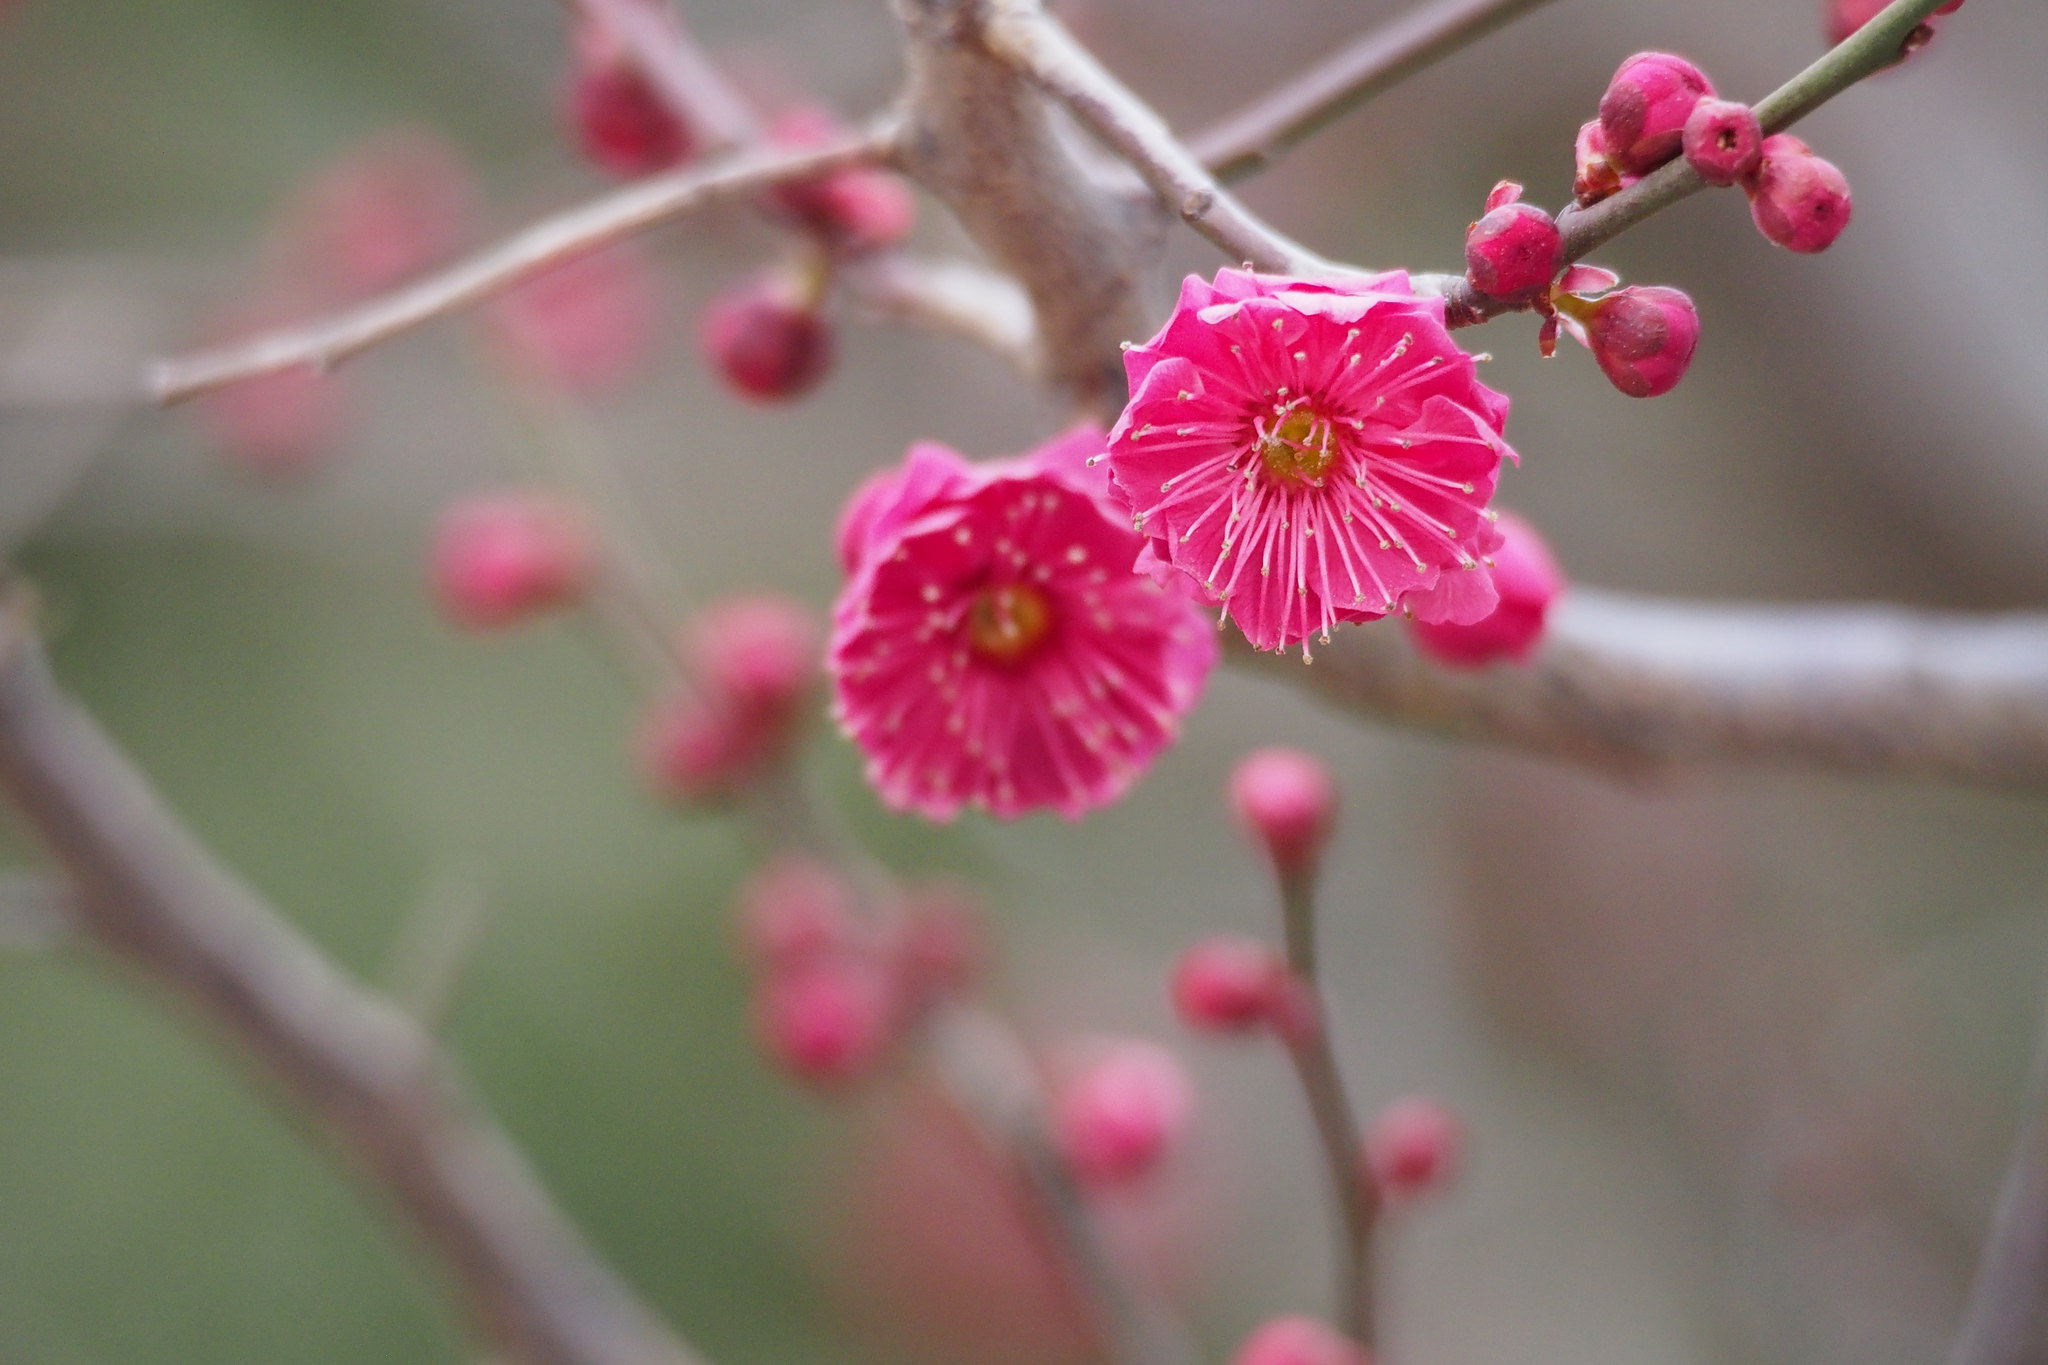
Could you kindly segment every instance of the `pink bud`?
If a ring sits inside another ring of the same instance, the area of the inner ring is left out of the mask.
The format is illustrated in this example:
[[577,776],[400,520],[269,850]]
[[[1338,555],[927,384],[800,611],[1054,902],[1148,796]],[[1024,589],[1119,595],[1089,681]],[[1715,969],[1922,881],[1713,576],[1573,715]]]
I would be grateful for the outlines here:
[[228,460],[250,473],[268,479],[288,479],[309,473],[333,450],[346,417],[345,382],[341,376],[300,366],[244,380],[206,395],[199,403],[199,418]]
[[1266,850],[1283,879],[1312,876],[1324,845],[1334,830],[1339,799],[1329,771],[1318,758],[1297,750],[1275,747],[1256,751],[1239,762],[1229,781],[1230,799],[1239,822]]
[[1372,1365],[1372,1356],[1364,1347],[1315,1319],[1301,1316],[1290,1316],[1269,1320],[1247,1338],[1232,1358],[1231,1365]]
[[700,343],[721,374],[743,396],[762,401],[788,400],[808,392],[823,379],[832,361],[832,331],[820,312],[788,298],[787,291],[771,280],[758,280],[741,286],[715,299],[706,311],[700,329]]
[[1442,1191],[1457,1175],[1463,1159],[1464,1136],[1462,1123],[1450,1109],[1434,1099],[1412,1095],[1392,1102],[1372,1121],[1364,1141],[1366,1171],[1389,1202],[1402,1203]]
[[1707,97],[1695,105],[1683,131],[1683,150],[1688,163],[1711,185],[1727,187],[1752,176],[1761,161],[1763,134],[1756,115],[1746,104]]
[[1610,196],[1634,182],[1637,177],[1621,175],[1607,155],[1606,144],[1599,120],[1584,123],[1575,140],[1575,164],[1574,193],[1576,201],[1582,206],[1590,205]]
[[573,137],[588,159],[603,169],[626,179],[673,168],[688,160],[695,148],[688,128],[618,45],[593,24],[578,34],[575,60],[563,98],[563,116]]
[[[876,168],[854,166],[811,179],[784,183],[773,190],[772,203],[835,249],[851,252],[869,251],[902,243],[915,225],[915,204],[901,179]],[[827,144],[845,131],[843,124],[829,112],[812,104],[787,109],[773,121],[768,138],[773,145],[793,151]]]
[[693,693],[681,693],[655,700],[642,720],[635,743],[638,764],[656,794],[692,805],[731,796],[759,771],[760,758],[753,728],[732,715],[728,708],[707,704]]
[[1848,225],[1852,212],[1852,197],[1845,175],[1831,163],[1815,155],[1797,138],[1781,133],[1763,141],[1761,163],[1748,185],[1752,217],[1760,232],[1771,241],[1796,252],[1817,253],[1828,248]]
[[1465,249],[1468,281],[1477,292],[1498,297],[1513,297],[1535,292],[1549,283],[1562,264],[1563,239],[1555,221],[1546,211],[1526,203],[1513,200],[1492,209],[1469,228]]
[[578,507],[554,495],[515,491],[478,495],[454,504],[442,516],[432,553],[432,579],[443,612],[455,625],[478,630],[510,626],[546,610],[573,605],[587,592],[597,573],[597,552],[588,520]]
[[525,370],[567,391],[589,394],[615,388],[641,370],[654,353],[660,327],[660,281],[646,257],[632,243],[621,243],[571,258],[506,292],[494,305],[490,315],[501,338]]
[[1700,325],[1696,309],[1687,295],[1672,288],[1632,286],[1606,295],[1588,306],[1583,318],[1586,340],[1603,372],[1620,392],[1633,397],[1654,397],[1670,392],[1684,376],[1698,344]]
[[1191,1028],[1222,1033],[1244,1033],[1270,1023],[1278,994],[1287,979],[1287,969],[1281,957],[1267,944],[1245,937],[1217,936],[1199,940],[1180,956],[1170,979],[1170,996],[1179,1018]]
[[467,233],[474,208],[473,189],[459,152],[437,133],[402,127],[373,135],[321,171],[299,194],[287,214],[285,229],[289,268],[299,280],[323,292],[352,299],[386,289],[452,253]]
[[728,598],[701,611],[691,623],[684,650],[705,692],[764,724],[785,724],[820,673],[821,631],[811,611],[798,601],[772,593],[758,593]]
[[1500,600],[1495,611],[1481,621],[1467,625],[1408,621],[1412,639],[1423,654],[1449,667],[1473,668],[1499,661],[1526,662],[1543,636],[1549,605],[1565,585],[1564,575],[1536,529],[1514,513],[1502,511],[1496,524],[1505,541],[1491,554],[1491,575]]
[[963,991],[974,983],[984,970],[987,948],[981,922],[981,908],[970,891],[956,883],[936,882],[913,888],[907,898],[897,947],[898,963],[906,994],[914,1001],[924,1002]]
[[842,1089],[869,1075],[890,1041],[890,1004],[884,983],[871,964],[855,957],[829,956],[768,974],[756,995],[754,1016],[757,1035],[768,1060],[800,1083],[824,1089]]
[[1192,1089],[1178,1062],[1164,1048],[1143,1040],[1115,1042],[1059,1088],[1054,1105],[1054,1126],[1060,1149],[1079,1180],[1092,1185],[1111,1186],[1130,1182],[1154,1171],[1185,1129],[1192,1105]]
[[1631,57],[1619,67],[1600,103],[1600,124],[1606,152],[1618,170],[1635,175],[1646,174],[1679,153],[1684,125],[1699,99],[1715,94],[1711,82],[1697,67],[1683,58],[1670,53],[1644,52]]
[[829,868],[809,858],[791,855],[776,859],[755,872],[741,888],[736,906],[745,956],[757,971],[788,971],[846,951],[855,939],[852,896],[844,881]]

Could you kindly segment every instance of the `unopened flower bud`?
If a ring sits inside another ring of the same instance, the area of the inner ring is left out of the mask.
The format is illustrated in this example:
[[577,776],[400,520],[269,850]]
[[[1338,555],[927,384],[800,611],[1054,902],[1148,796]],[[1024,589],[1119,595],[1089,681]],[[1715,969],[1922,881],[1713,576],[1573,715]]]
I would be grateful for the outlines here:
[[1410,1096],[1392,1102],[1373,1120],[1364,1139],[1366,1174],[1375,1182],[1383,1198],[1392,1203],[1405,1203],[1444,1190],[1458,1174],[1464,1155],[1463,1123],[1448,1107],[1430,1097]]
[[1599,366],[1616,388],[1630,397],[1654,397],[1670,392],[1684,376],[1696,350],[1700,329],[1698,314],[1689,297],[1677,289],[1655,286],[1633,286],[1616,291],[1584,306],[1580,316],[1588,344]]
[[1846,177],[1835,165],[1813,154],[1800,139],[1784,133],[1764,140],[1760,165],[1747,185],[1753,221],[1766,239],[1796,252],[1817,253],[1831,245],[1850,222],[1853,200]]
[[1753,175],[1761,161],[1763,136],[1757,117],[1749,105],[1707,97],[1696,104],[1684,127],[1682,149],[1688,162],[1711,186],[1731,186]]
[[739,890],[736,907],[743,950],[749,963],[760,972],[790,971],[847,951],[855,936],[852,897],[843,879],[831,869],[811,859],[793,855],[778,858],[756,871]]
[[983,972],[987,951],[979,904],[965,887],[949,882],[936,882],[910,889],[906,902],[897,947],[898,963],[907,997],[916,1002],[926,1002],[967,989]]
[[1372,1355],[1361,1345],[1318,1320],[1303,1316],[1288,1316],[1270,1320],[1254,1331],[1239,1348],[1231,1360],[1231,1365],[1372,1365]]
[[1266,851],[1284,881],[1313,875],[1323,848],[1334,830],[1338,807],[1337,789],[1325,765],[1314,756],[1297,750],[1276,747],[1258,750],[1239,762],[1229,781],[1230,800],[1240,823]]
[[563,99],[563,116],[578,146],[595,165],[620,177],[633,178],[672,168],[688,160],[694,149],[690,131],[608,30],[594,22],[586,22],[576,35],[574,61]]
[[1679,153],[1685,123],[1699,100],[1715,93],[1711,82],[1694,64],[1674,54],[1646,51],[1630,58],[1619,67],[1600,103],[1600,125],[1607,154],[1619,172],[1644,175]]
[[766,1057],[797,1082],[828,1090],[842,1089],[869,1075],[889,1043],[891,1010],[886,985],[871,964],[857,957],[834,955],[770,973],[760,985],[755,1002],[755,1028]]
[[1563,240],[1555,220],[1541,208],[1522,202],[1509,202],[1493,208],[1469,228],[1465,248],[1468,281],[1477,292],[1497,297],[1509,298],[1533,293],[1549,283],[1562,264]]
[[1145,1176],[1157,1168],[1184,1131],[1192,1108],[1192,1088],[1178,1061],[1165,1049],[1147,1041],[1129,1040],[1114,1043],[1059,1087],[1054,1104],[1054,1125],[1060,1149],[1078,1179],[1097,1187],[1125,1184]]
[[1422,653],[1449,667],[1475,668],[1499,661],[1526,662],[1542,638],[1550,604],[1565,585],[1565,577],[1536,528],[1511,512],[1501,511],[1496,525],[1505,540],[1490,556],[1490,570],[1500,603],[1490,615],[1473,624],[1409,622],[1411,636]]
[[769,769],[785,753],[793,729],[780,718],[766,718],[691,689],[659,699],[650,707],[638,731],[636,750],[640,767],[657,795],[692,804],[719,801],[734,796]]
[[1216,936],[1200,940],[1183,953],[1175,965],[1170,980],[1170,996],[1179,1018],[1190,1027],[1210,1032],[1231,1033],[1251,1032],[1269,1024],[1288,973],[1285,964],[1273,947],[1254,939],[1232,936]]
[[757,593],[729,598],[704,609],[691,622],[684,650],[705,692],[760,723],[777,723],[791,716],[821,671],[821,630],[811,611],[798,601],[772,593]]
[[794,399],[816,386],[829,370],[833,349],[831,328],[818,309],[790,297],[789,291],[773,280],[759,280],[743,285],[715,299],[705,313],[699,334],[702,347],[725,379],[744,396],[764,402]]
[[[852,166],[806,180],[791,181],[775,187],[773,203],[835,249],[851,252],[869,251],[902,243],[915,225],[915,203],[901,178],[873,167]],[[768,135],[771,144],[789,151],[825,145],[845,131],[839,120],[819,107],[806,105],[789,109],[775,119]]]
[[523,371],[569,392],[593,394],[617,387],[638,373],[653,355],[661,328],[659,276],[636,246],[625,241],[570,258],[505,292],[493,305],[489,315],[502,342]]
[[445,615],[456,624],[473,630],[514,625],[546,610],[568,606],[580,601],[597,574],[597,552],[589,522],[578,507],[554,495],[524,492],[501,492],[476,496],[454,504],[442,516],[432,553],[432,584]]

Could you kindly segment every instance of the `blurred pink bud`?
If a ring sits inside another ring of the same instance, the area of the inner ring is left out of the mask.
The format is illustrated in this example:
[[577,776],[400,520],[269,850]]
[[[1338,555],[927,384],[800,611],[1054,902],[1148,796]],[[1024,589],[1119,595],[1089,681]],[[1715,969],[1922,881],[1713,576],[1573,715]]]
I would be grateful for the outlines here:
[[573,605],[583,597],[597,574],[597,551],[589,521],[578,506],[552,494],[511,491],[478,495],[458,502],[443,512],[431,556],[433,588],[444,613],[457,626],[480,630],[511,626],[546,610]]
[[1302,1316],[1289,1316],[1270,1320],[1251,1334],[1232,1357],[1231,1365],[1372,1365],[1372,1356],[1363,1346],[1315,1319]]
[[806,605],[775,593],[755,593],[727,598],[704,609],[690,623],[684,650],[701,685],[709,696],[763,725],[785,725],[822,672],[822,626]]
[[198,405],[200,420],[225,457],[247,472],[265,478],[285,479],[309,473],[333,450],[346,417],[346,387],[341,376],[299,366],[244,380],[203,396]]
[[740,889],[736,905],[743,950],[750,965],[762,972],[787,971],[846,951],[855,939],[855,918],[850,888],[832,869],[811,859],[793,855],[778,858],[757,870]]
[[778,281],[763,279],[746,283],[716,298],[706,310],[700,328],[700,344],[719,372],[741,395],[760,401],[777,401],[795,398],[814,388],[826,375],[834,352],[831,326],[817,309],[794,300]]
[[693,693],[680,693],[655,700],[643,718],[636,739],[637,763],[657,795],[692,804],[724,798],[734,793],[756,774],[761,762],[752,727],[741,723],[725,708],[706,703]]
[[1708,97],[1697,102],[1685,125],[1682,146],[1687,162],[1711,185],[1728,187],[1746,179],[1755,172],[1762,158],[1763,134],[1756,115],[1749,105]]
[[576,143],[594,164],[620,177],[631,178],[670,169],[687,161],[694,150],[690,131],[606,28],[596,20],[585,20],[575,35],[573,62],[564,93],[563,115]]
[[1563,240],[1555,220],[1546,211],[1525,202],[1510,201],[1493,208],[1469,228],[1465,246],[1468,282],[1480,293],[1502,298],[1534,293],[1549,283],[1562,264]]
[[1669,53],[1644,52],[1627,59],[1617,71],[1600,103],[1600,127],[1607,155],[1618,171],[1638,175],[1646,174],[1679,153],[1684,125],[1699,100],[1716,93],[1706,75],[1684,58]]
[[1244,1033],[1270,1024],[1278,996],[1287,978],[1286,964],[1272,947],[1258,940],[1235,936],[1213,936],[1194,943],[1176,962],[1170,981],[1170,996],[1178,1016],[1188,1027],[1212,1032]]
[[1464,1156],[1464,1132],[1462,1122],[1447,1106],[1429,1097],[1409,1096],[1390,1103],[1371,1123],[1364,1141],[1366,1174],[1375,1182],[1383,1198],[1392,1203],[1403,1203],[1443,1191],[1458,1175]]
[[1582,206],[1593,204],[1612,195],[1635,181],[1638,177],[1622,175],[1608,157],[1600,123],[1597,119],[1582,125],[1575,140],[1575,164],[1574,193],[1576,201]]
[[1659,396],[1676,387],[1688,370],[1699,340],[1700,326],[1697,311],[1687,295],[1673,288],[1632,286],[1606,295],[1589,305],[1581,316],[1585,339],[1601,369],[1620,392],[1638,398]]
[[1323,848],[1334,831],[1338,808],[1338,793],[1328,770],[1321,760],[1302,751],[1275,747],[1257,750],[1239,762],[1229,781],[1230,802],[1241,825],[1267,853],[1284,881],[1313,875]]
[[615,388],[645,367],[654,352],[660,329],[659,306],[660,280],[641,250],[626,242],[573,257],[510,289],[493,305],[491,316],[500,337],[526,371],[567,391],[589,394]]
[[[823,176],[779,185],[773,192],[773,203],[835,249],[852,252],[867,251],[900,244],[908,237],[915,224],[915,202],[901,178],[871,167],[850,167]],[[773,122],[768,136],[772,144],[790,150],[821,146],[844,133],[844,125],[827,111],[815,105],[800,105],[783,112]]]
[[1763,141],[1761,163],[1747,185],[1753,221],[1766,239],[1796,252],[1816,253],[1827,249],[1847,226],[1852,214],[1852,196],[1845,175],[1831,163],[1813,154],[1800,139],[1781,133]]
[[969,889],[952,882],[935,882],[912,888],[906,899],[898,944],[898,962],[906,994],[914,1001],[922,1003],[969,988],[984,972],[987,950],[980,907]]
[[1519,516],[1502,510],[1496,523],[1504,541],[1492,554],[1490,571],[1500,602],[1492,614],[1471,625],[1409,621],[1411,636],[1420,651],[1449,667],[1474,668],[1500,661],[1525,662],[1543,637],[1549,606],[1565,585],[1564,575],[1537,530]]
[[1054,1104],[1054,1124],[1059,1147],[1078,1179],[1090,1185],[1107,1186],[1129,1183],[1155,1170],[1185,1130],[1193,1102],[1192,1088],[1178,1061],[1161,1046],[1140,1039],[1115,1042],[1058,1088]]
[[866,959],[835,954],[771,973],[759,984],[754,1015],[757,1037],[768,1060],[799,1083],[830,1090],[848,1087],[871,1073],[890,1041],[890,1001],[881,976]]
[[286,248],[290,272],[321,292],[351,299],[383,290],[452,254],[467,233],[474,210],[474,192],[462,157],[449,142],[430,131],[402,127],[371,136],[322,170],[297,196],[286,217]]

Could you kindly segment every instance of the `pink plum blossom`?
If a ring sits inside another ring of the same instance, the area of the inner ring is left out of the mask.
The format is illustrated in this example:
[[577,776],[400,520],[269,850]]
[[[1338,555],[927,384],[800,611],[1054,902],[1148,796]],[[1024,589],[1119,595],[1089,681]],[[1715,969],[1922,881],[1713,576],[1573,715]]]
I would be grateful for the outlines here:
[[1105,447],[1102,433],[1083,429],[1019,457],[974,465],[935,443],[913,446],[902,466],[859,488],[842,519],[839,543],[848,578],[835,610],[829,658],[836,718],[867,756],[867,778],[890,806],[942,821],[973,805],[1005,818],[1049,808],[1071,818],[1120,797],[1176,735],[1218,655],[1214,636],[1185,596],[1131,570],[1143,544],[1110,503],[1105,478],[1088,464]]
[[1188,276],[1175,311],[1157,336],[1125,353],[1132,398],[1111,435],[1109,459],[1115,490],[1147,538],[1146,568],[1189,584],[1238,624],[1254,647],[1274,650],[1327,634],[1336,622],[1373,620],[1400,609],[1427,620],[1477,621],[1493,609],[1495,593],[1478,563],[1499,541],[1488,511],[1502,456],[1515,457],[1502,437],[1508,400],[1477,380],[1474,360],[1455,345],[1444,325],[1443,300],[1415,295],[1404,272],[1337,282],[1313,282],[1224,269],[1213,284]]

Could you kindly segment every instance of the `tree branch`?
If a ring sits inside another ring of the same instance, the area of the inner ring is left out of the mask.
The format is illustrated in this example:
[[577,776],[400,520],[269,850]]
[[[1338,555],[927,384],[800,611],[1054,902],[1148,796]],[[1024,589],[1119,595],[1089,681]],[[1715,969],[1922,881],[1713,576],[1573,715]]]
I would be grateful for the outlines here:
[[26,816],[70,878],[76,922],[85,935],[201,1016],[273,1081],[281,1098],[358,1166],[439,1260],[474,1331],[494,1352],[519,1365],[698,1365],[698,1359],[646,1310],[571,1228],[509,1141],[477,1107],[451,1064],[404,1013],[349,979],[199,845],[96,723],[54,683],[18,595],[0,609],[0,790]]
[[498,244],[415,283],[334,316],[265,334],[244,342],[154,363],[146,377],[147,390],[158,403],[175,403],[250,377],[301,366],[323,369],[433,319],[474,304],[563,261],[663,221],[743,199],[779,182],[807,178],[842,166],[888,159],[894,146],[894,124],[885,124],[816,149],[743,152],[701,169],[687,169],[650,177],[529,227]]
[[1461,738],[1501,743],[1633,775],[1703,760],[1806,766],[1852,775],[1920,777],[2032,793],[2048,793],[2048,613],[1974,617],[1882,607],[1748,606],[1679,603],[1576,588],[1555,604],[1544,646],[1531,664],[1457,673],[1423,661],[1392,623],[1352,627],[1317,652],[1314,666],[1240,647],[1240,658],[1360,715]]
[[1031,303],[1014,279],[963,261],[922,261],[896,252],[848,260],[838,270],[838,281],[854,302],[880,320],[929,328],[967,340],[998,356],[1029,379],[1040,378],[1041,364]]
[[[1945,0],[1896,0],[1859,30],[1754,106],[1765,133],[1782,132],[1847,88],[1896,63],[1908,37]],[[1564,263],[1576,262],[1636,224],[1708,187],[1683,158],[1677,158],[1620,192],[1590,206],[1566,208],[1556,219],[1564,239]],[[1528,300],[1506,301],[1478,293],[1460,276],[1445,289],[1449,327],[1471,326],[1504,312],[1530,308]]]
[[1133,166],[1166,207],[1220,249],[1260,270],[1293,274],[1325,273],[1341,269],[1266,225],[1233,197],[1176,138],[1164,121],[1081,46],[1036,0],[984,0],[986,40],[990,50],[1070,110],[1088,129]]
[[1222,182],[1234,181],[1264,170],[1285,153],[1377,95],[1541,5],[1549,0],[1432,0],[1375,29],[1263,97],[1188,139],[1191,150]]

